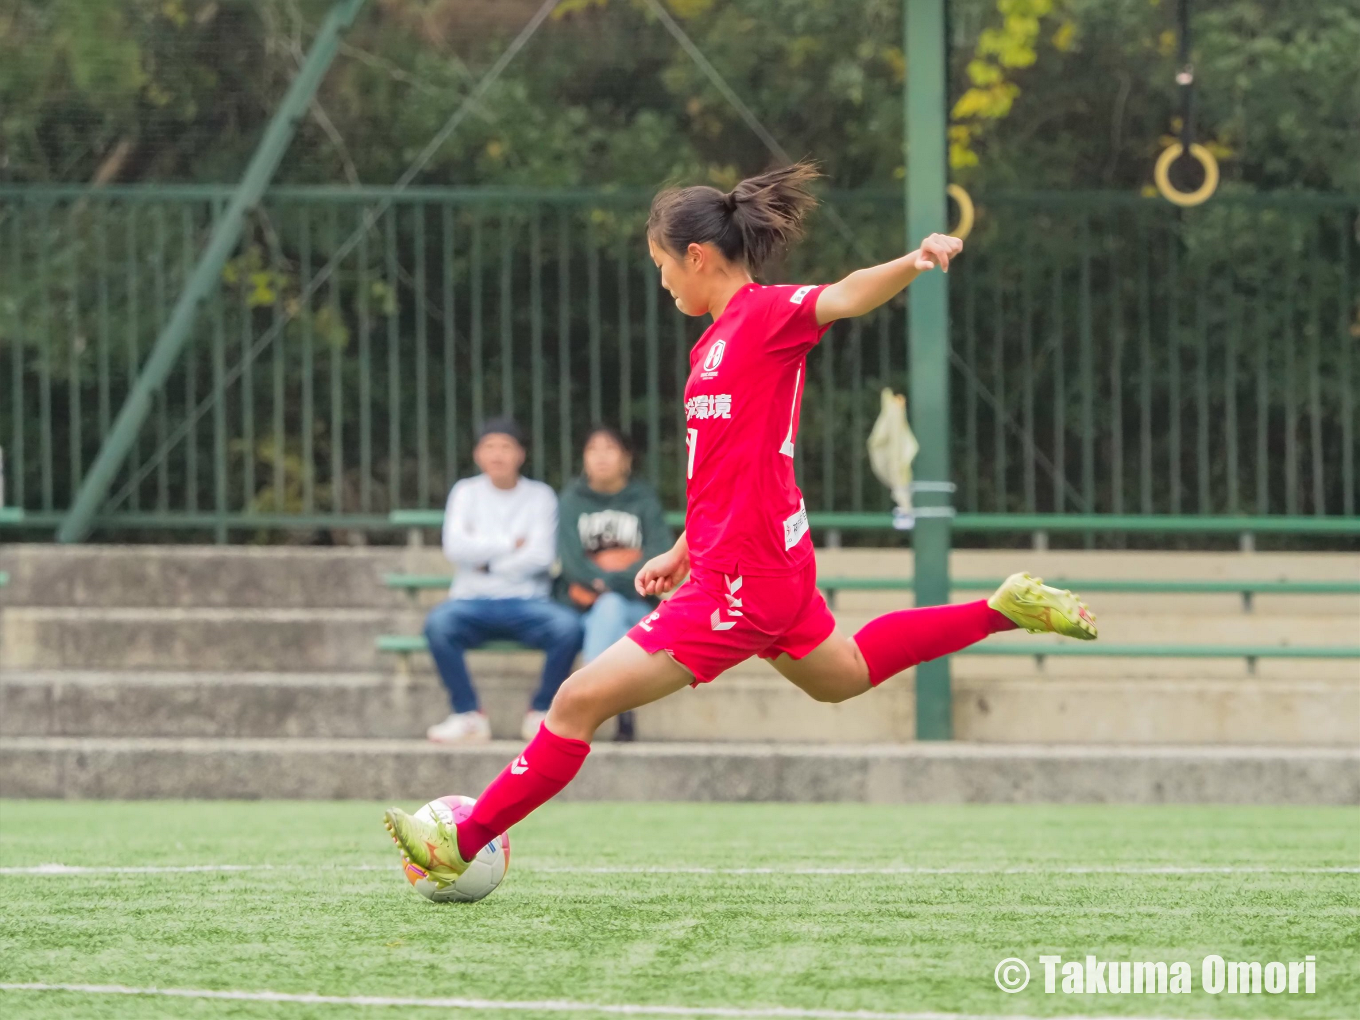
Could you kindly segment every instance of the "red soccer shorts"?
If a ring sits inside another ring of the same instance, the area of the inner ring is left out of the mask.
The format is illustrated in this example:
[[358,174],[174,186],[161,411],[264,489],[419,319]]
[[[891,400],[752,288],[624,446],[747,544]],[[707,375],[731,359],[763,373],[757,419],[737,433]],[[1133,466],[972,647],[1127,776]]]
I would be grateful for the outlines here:
[[800,571],[792,575],[742,577],[696,568],[674,595],[630,630],[627,636],[649,653],[664,651],[695,676],[694,684],[712,682],[720,673],[755,655],[769,660],[785,653],[795,659],[803,658],[822,643],[834,630],[835,622],[816,584],[816,561],[811,561]]

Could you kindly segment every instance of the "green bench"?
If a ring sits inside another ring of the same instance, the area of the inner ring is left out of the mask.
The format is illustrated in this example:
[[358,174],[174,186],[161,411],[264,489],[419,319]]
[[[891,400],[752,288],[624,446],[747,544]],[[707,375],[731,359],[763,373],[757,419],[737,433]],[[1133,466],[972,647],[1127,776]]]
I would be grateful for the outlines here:
[[[1360,582],[1340,581],[1234,580],[1209,581],[1193,580],[1143,580],[1139,579],[1087,580],[1056,577],[1044,579],[1046,583],[1056,587],[1072,589],[1083,594],[1091,592],[1149,594],[1235,594],[1241,596],[1244,612],[1253,609],[1253,596],[1259,594],[1337,594],[1360,595]],[[836,593],[840,591],[886,591],[909,590],[913,589],[913,579],[909,577],[886,578],[844,577],[819,578],[818,584],[826,593],[829,605],[835,607]],[[951,589],[962,591],[993,591],[1004,579],[951,578]]]
[[[954,654],[972,655],[1033,657],[1041,667],[1047,657],[1214,658],[1244,658],[1250,671],[1254,672],[1258,659],[1360,659],[1360,648],[1321,646],[1294,646],[1137,645],[1101,643],[1064,643],[982,642]],[[429,650],[424,636],[384,635],[377,639],[378,651],[400,655],[402,672],[409,670],[409,655]],[[480,651],[521,651],[530,649],[517,643],[500,641],[487,643]]]
[[[1242,598],[1244,610],[1249,611],[1253,608],[1253,596],[1259,594],[1296,595],[1360,595],[1360,581],[1219,580],[1213,581],[1187,580],[1090,580],[1054,578],[1045,582],[1084,593],[1093,592],[1146,594],[1236,594]],[[912,577],[834,577],[818,578],[818,586],[825,592],[829,605],[835,607],[837,593],[841,591],[892,591],[913,590]],[[447,575],[422,575],[388,574],[383,579],[385,587],[404,591],[414,600],[420,591],[447,589],[453,579]],[[953,578],[950,587],[960,591],[992,591],[1002,583],[1003,578]]]
[[414,602],[422,590],[447,590],[452,582],[452,575],[428,575],[388,574],[383,576],[383,583],[386,588],[404,591],[410,598]]
[[[1032,656],[1040,666],[1048,656],[1167,658],[1243,658],[1253,673],[1257,660],[1264,658],[1301,659],[1360,659],[1360,648],[1338,646],[1156,645],[1129,645],[1098,642],[1053,644],[981,643],[956,654]],[[1256,594],[1360,594],[1360,582],[1336,581],[1235,580],[1231,581],[1076,580],[1056,578],[1050,583],[1087,592],[1205,594],[1240,594],[1246,610],[1251,608],[1251,597]],[[837,591],[882,591],[911,590],[912,578],[819,577],[818,585],[826,592],[829,604],[834,606]],[[444,590],[452,583],[449,576],[391,574],[384,577],[386,587],[404,591],[414,599],[421,590]],[[429,649],[423,636],[385,635],[376,640],[379,652],[400,654],[403,671],[409,669],[409,655]],[[954,589],[989,591],[1000,585],[1001,579],[959,579],[952,580]],[[491,642],[483,650],[514,651],[527,649],[516,642]]]
[[[1108,531],[1150,533],[1331,534],[1360,535],[1360,516],[1244,516],[1069,514],[960,514],[953,519],[954,530],[982,532],[1063,532]],[[1040,663],[1049,656],[1193,658],[1244,658],[1252,670],[1259,658],[1360,659],[1360,647],[1327,647],[1176,645],[1114,645],[1102,642],[1090,644],[1072,643],[1039,645],[983,643],[958,653],[980,655],[1031,655]],[[1090,580],[1050,578],[1047,583],[1084,592],[1159,594],[1235,594],[1241,597],[1244,611],[1253,609],[1253,596],[1262,594],[1299,595],[1303,594],[1360,595],[1360,582],[1265,580]],[[825,577],[817,580],[833,609],[839,591],[911,591],[913,578]],[[887,513],[812,512],[808,515],[813,528],[856,530],[891,530],[893,517]],[[414,602],[420,591],[446,588],[452,581],[447,575],[387,575],[383,581],[388,587],[406,591]],[[392,525],[414,531],[442,526],[442,510],[397,510],[388,515]],[[423,637],[380,637],[378,649],[406,655],[427,649]],[[962,591],[992,591],[1003,579],[953,578],[950,588]],[[671,511],[666,518],[673,527],[683,526],[683,514]]]
[[[428,643],[424,635],[382,635],[377,638],[376,648],[381,653],[398,655],[399,671],[404,674],[409,673],[411,654],[428,652]],[[481,646],[480,651],[509,652],[534,650],[514,641],[493,641]]]

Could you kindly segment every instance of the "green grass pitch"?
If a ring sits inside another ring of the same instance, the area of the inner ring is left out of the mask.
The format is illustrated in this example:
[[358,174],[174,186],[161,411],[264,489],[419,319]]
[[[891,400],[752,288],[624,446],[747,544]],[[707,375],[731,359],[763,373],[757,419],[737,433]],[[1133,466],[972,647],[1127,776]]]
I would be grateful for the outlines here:
[[[481,904],[437,906],[420,899],[401,877],[376,804],[357,803],[75,803],[0,801],[0,981],[375,996],[656,1005],[1054,1016],[1360,1018],[1360,813],[1353,809],[1225,807],[552,804],[513,830],[511,870],[502,888]],[[585,1013],[163,998],[60,991],[0,990],[3,1018],[165,1017],[371,1018],[453,1015],[472,1020],[553,1020]],[[1191,961],[1195,991],[1187,995],[1044,995],[1038,957],[1046,952],[1072,959]],[[1248,962],[1316,958],[1317,990],[1313,995],[1210,996],[1200,988],[1200,960],[1209,952]],[[241,865],[245,870],[42,875],[22,869],[52,863],[113,867]],[[1007,956],[1027,961],[1035,976],[1026,990],[1008,996],[996,987],[993,968]],[[764,873],[734,874],[704,869],[764,868]]]

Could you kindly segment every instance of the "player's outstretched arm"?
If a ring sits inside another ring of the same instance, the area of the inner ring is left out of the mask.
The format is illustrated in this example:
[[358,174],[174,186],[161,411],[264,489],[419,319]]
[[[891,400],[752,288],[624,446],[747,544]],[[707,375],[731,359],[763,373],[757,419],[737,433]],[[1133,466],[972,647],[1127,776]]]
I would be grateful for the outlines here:
[[930,234],[918,249],[890,262],[853,272],[837,283],[825,287],[818,296],[816,311],[817,322],[822,325],[837,320],[865,315],[884,304],[906,287],[920,274],[937,266],[947,273],[951,258],[962,251],[963,243],[960,239],[940,234]]

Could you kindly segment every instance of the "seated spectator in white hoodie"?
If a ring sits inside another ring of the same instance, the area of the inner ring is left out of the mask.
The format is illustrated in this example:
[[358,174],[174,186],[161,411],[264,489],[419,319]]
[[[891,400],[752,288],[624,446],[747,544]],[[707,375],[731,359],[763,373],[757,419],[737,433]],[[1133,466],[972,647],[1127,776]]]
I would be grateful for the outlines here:
[[490,728],[467,670],[464,652],[494,640],[513,640],[546,652],[540,686],[524,718],[522,733],[525,740],[534,738],[557,690],[568,675],[583,643],[580,615],[550,598],[550,572],[556,558],[557,497],[547,484],[519,476],[525,453],[519,426],[510,418],[495,418],[483,424],[473,458],[482,474],[456,482],[449,496],[443,526],[443,550],[457,571],[448,600],[431,610],[424,629],[432,656],[452,702],[452,714],[426,731],[430,740],[443,743],[472,743],[490,740]]

